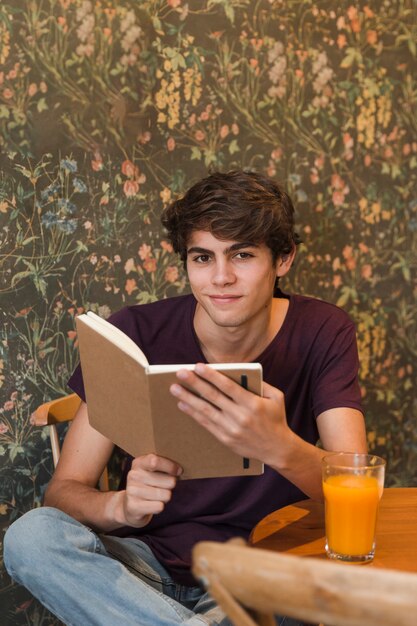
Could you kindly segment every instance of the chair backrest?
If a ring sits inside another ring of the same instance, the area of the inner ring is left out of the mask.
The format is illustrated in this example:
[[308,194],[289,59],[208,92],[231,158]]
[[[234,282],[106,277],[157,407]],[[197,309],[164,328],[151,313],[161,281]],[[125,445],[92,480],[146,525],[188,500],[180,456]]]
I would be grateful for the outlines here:
[[[230,543],[201,542],[193,549],[193,571],[236,626],[249,626],[273,624],[272,618],[274,614],[284,615],[312,623],[322,622],[327,625],[338,626],[412,626],[416,625],[417,599],[417,574],[360,565],[355,565],[280,553]],[[258,614],[258,622],[254,621],[242,606],[255,610]]]
[[[49,427],[49,431],[54,467],[57,465],[60,455],[60,443],[57,428],[57,424],[67,422],[71,422],[75,416],[81,403],[80,397],[74,393],[42,404],[36,408],[31,417],[31,421],[33,425],[43,427]],[[109,489],[107,468],[99,479],[100,490],[106,491]]]

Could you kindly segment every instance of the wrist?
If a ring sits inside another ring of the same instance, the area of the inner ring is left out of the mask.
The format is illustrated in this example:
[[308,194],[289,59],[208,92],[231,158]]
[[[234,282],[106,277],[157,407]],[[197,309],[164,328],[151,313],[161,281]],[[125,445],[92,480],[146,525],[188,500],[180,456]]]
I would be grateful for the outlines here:
[[128,525],[125,514],[124,499],[125,501],[125,491],[113,491],[107,493],[108,497],[104,512],[105,522],[110,531],[123,526]]
[[265,463],[280,473],[285,474],[292,467],[297,456],[297,452],[299,445],[305,443],[302,439],[298,436],[287,426],[285,428],[281,429],[270,451],[268,460],[264,460]]

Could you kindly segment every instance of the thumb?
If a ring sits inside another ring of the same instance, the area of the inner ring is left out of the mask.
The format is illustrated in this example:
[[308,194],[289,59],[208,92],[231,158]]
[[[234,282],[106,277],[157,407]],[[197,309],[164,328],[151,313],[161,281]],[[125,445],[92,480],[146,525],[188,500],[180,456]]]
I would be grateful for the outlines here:
[[284,400],[284,393],[280,390],[273,386],[265,382],[263,382],[262,388],[263,394],[262,394],[264,398],[271,399],[283,402]]

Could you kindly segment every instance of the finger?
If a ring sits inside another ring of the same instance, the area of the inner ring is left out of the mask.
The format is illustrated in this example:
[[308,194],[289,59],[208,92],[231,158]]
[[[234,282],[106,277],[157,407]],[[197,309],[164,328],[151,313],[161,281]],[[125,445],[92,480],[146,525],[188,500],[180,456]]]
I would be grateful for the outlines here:
[[266,398],[275,400],[280,401],[284,401],[284,393],[280,390],[273,386],[267,383],[263,382],[263,398]]
[[174,385],[176,384],[170,386],[170,392],[179,400],[178,407],[184,412],[198,419],[199,422],[204,424],[204,421],[210,421],[218,423],[226,419],[222,411],[216,406],[205,398],[197,396],[180,385]]
[[222,413],[211,407],[211,415],[208,415],[208,413],[210,405],[202,400],[203,404],[204,402],[203,410],[195,408],[188,404],[181,401],[178,404],[178,408],[196,420],[201,425],[205,428],[220,441],[226,444],[229,438],[225,430],[225,424],[222,418]]
[[[143,523],[143,516],[150,516],[161,513],[165,507],[165,503],[160,501],[142,500],[136,505],[130,500],[128,507],[129,510],[128,515],[129,519],[133,516],[139,518]],[[150,520],[146,520],[146,524],[147,522]]]
[[151,472],[160,472],[174,476],[178,476],[182,473],[182,469],[180,465],[173,461],[155,454],[148,454],[134,459],[132,463],[132,469],[142,469]]
[[132,469],[128,475],[128,484],[134,486],[146,485],[149,487],[153,487],[167,489],[173,489],[176,485],[177,481],[177,477],[172,475],[160,472],[150,472],[146,470],[138,469]]
[[[240,386],[225,376],[215,371],[208,367],[204,366],[206,371],[210,370],[217,375],[217,382],[213,379],[210,381],[195,372],[181,369],[177,373],[177,377],[180,383],[184,383],[188,389],[188,393],[192,393],[203,398],[215,406],[222,409],[231,409],[235,400],[232,396],[233,392],[236,397],[236,388],[239,392]],[[184,400],[190,401],[190,396],[184,396]]]
[[136,486],[134,485],[127,486],[128,496],[131,498],[137,498],[138,500],[163,502],[166,503],[170,501],[172,496],[172,489],[167,489],[147,486],[147,485]]

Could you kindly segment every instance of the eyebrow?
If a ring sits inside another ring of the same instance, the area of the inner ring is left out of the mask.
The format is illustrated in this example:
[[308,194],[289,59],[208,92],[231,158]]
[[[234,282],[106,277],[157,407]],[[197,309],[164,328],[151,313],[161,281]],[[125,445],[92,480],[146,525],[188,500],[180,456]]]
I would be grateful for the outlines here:
[[[252,242],[243,242],[241,243],[237,243],[233,244],[229,247],[224,250],[224,255],[227,255],[237,250],[244,248],[249,248],[247,247],[256,248],[260,246]],[[211,250],[196,246],[194,246],[187,249],[187,254],[206,254],[210,255],[214,252]]]

